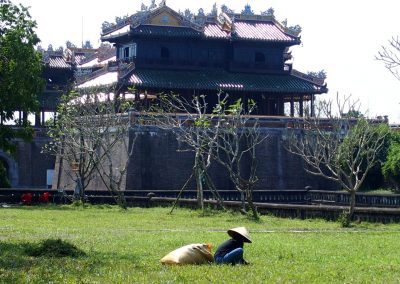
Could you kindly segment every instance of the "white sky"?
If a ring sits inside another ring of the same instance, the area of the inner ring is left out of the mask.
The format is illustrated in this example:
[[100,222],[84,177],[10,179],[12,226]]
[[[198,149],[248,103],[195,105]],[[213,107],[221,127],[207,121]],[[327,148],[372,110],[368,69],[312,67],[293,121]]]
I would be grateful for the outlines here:
[[[224,3],[239,13],[248,2],[255,13],[259,13],[271,7],[275,8],[275,16],[281,21],[287,18],[289,26],[299,24],[302,28],[302,45],[293,48],[294,62],[294,68],[302,72],[325,70],[328,76],[329,95],[322,95],[327,98],[336,94],[349,95],[360,99],[364,111],[369,110],[369,116],[384,115],[389,115],[390,123],[400,123],[400,113],[399,109],[400,95],[400,83],[384,67],[382,63],[375,60],[375,56],[382,46],[387,44],[388,40],[393,36],[400,35],[400,2],[396,0],[271,0],[249,0],[221,1],[209,0],[195,1],[167,0],[167,5],[175,10],[184,10],[188,8],[195,12],[201,7],[208,13],[215,1],[218,7]],[[42,41],[41,45],[46,48],[50,43],[56,48],[69,40],[79,46],[82,40],[90,40],[94,46],[99,46],[100,29],[103,21],[113,22],[116,16],[130,15],[139,10],[142,1],[130,0],[96,1],[80,0],[13,0],[30,7],[31,14],[38,24],[37,32]],[[144,0],[145,5],[150,5],[150,0]],[[156,0],[157,4],[161,1]]]

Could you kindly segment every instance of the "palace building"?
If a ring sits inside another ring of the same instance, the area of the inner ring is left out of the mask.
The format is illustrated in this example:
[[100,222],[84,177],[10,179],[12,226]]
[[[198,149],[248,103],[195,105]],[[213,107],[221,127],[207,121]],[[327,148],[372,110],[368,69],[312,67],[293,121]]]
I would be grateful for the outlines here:
[[76,82],[76,88],[81,90],[114,86],[121,95],[134,91],[133,98],[141,101],[156,97],[159,93],[173,92],[182,96],[206,95],[211,110],[216,101],[216,94],[221,91],[228,93],[231,99],[253,99],[257,104],[257,115],[279,115],[302,116],[305,112],[305,105],[309,106],[309,114],[313,115],[315,95],[326,93],[327,89],[324,79],[316,78],[292,69],[291,47],[299,45],[301,41],[298,30],[291,29],[278,22],[273,15],[250,15],[222,13],[214,16],[199,15],[189,19],[165,5],[165,1],[158,7],[137,13],[103,29],[101,40],[112,44],[116,51],[116,57],[93,70],[89,60],[78,66],[78,76]]

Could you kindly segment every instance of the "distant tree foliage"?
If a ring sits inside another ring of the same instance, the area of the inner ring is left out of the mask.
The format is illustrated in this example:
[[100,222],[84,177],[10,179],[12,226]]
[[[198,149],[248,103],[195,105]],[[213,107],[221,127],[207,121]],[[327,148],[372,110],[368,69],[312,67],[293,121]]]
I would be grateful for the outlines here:
[[[31,17],[27,8],[21,5],[15,5],[7,0],[3,0],[0,4],[0,148],[7,152],[11,152],[16,149],[12,139],[17,137],[26,138],[30,138],[33,132],[29,125],[28,114],[37,111],[38,107],[37,95],[42,91],[43,83],[41,76],[42,72],[41,53],[35,50],[35,47],[40,41],[34,30],[37,26],[36,22]],[[6,123],[15,120],[15,111],[20,111],[24,114],[22,120],[19,120],[20,128],[17,130],[10,128]]]
[[389,146],[387,152],[386,158],[382,166],[382,173],[386,181],[392,186],[393,186],[396,192],[400,192],[400,134],[392,130]]
[[0,188],[10,188],[11,186],[11,185],[7,176],[7,172],[6,169],[1,161],[0,162]]
[[244,15],[254,15],[254,14],[253,10],[252,10],[250,5],[248,4],[246,4],[244,8],[245,9],[241,11],[241,14]]

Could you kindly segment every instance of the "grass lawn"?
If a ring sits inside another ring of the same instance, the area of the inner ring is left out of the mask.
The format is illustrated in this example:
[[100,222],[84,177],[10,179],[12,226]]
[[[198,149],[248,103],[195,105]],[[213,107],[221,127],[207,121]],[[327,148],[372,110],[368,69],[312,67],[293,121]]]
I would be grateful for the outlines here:
[[[260,222],[253,222],[240,214],[210,212],[204,216],[200,212],[186,209],[179,209],[169,216],[169,208],[154,208],[150,209],[132,208],[124,212],[117,207],[97,206],[83,209],[68,206],[62,207],[39,207],[0,208],[0,283],[278,283],[398,283],[400,279],[400,224],[385,225],[362,223],[347,229],[340,228],[339,223],[316,220],[294,220],[263,216]],[[245,225],[249,230],[254,244],[245,244],[245,259],[252,263],[248,266],[211,265],[191,266],[164,266],[158,261],[169,252],[185,244],[210,242],[214,245],[213,252],[217,245],[227,239],[226,229]],[[58,258],[46,257],[34,257],[26,255],[25,249],[29,244],[36,243],[49,238],[54,239],[60,238],[73,244],[85,252],[87,256]]]

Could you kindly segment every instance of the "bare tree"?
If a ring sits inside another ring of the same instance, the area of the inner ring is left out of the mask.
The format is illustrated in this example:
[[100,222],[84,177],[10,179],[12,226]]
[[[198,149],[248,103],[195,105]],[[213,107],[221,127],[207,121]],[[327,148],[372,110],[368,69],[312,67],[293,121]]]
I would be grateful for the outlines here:
[[377,57],[376,55],[376,59],[382,61],[387,69],[399,80],[400,80],[400,40],[399,36],[395,37],[392,37],[389,41],[389,45],[387,46],[382,46],[382,48],[380,52],[379,50]]
[[134,102],[126,101],[120,98],[116,98],[99,102],[99,98],[94,98],[97,99],[97,112],[95,115],[97,122],[101,129],[100,131],[102,143],[100,145],[100,150],[96,152],[97,156],[96,168],[102,181],[119,206],[126,209],[127,205],[124,192],[124,183],[126,180],[126,174],[129,163],[132,156],[137,135],[130,140],[129,132],[131,124],[129,114],[130,109]]
[[[126,204],[122,187],[128,163],[132,153],[134,141],[129,144],[129,133],[130,121],[127,112],[132,104],[120,98],[114,89],[100,91],[95,89],[80,93],[74,92],[64,96],[59,108],[55,126],[50,128],[49,132],[52,142],[46,146],[44,150],[57,156],[63,170],[76,185],[76,191],[80,200],[84,203],[85,191],[95,176],[97,171],[105,186],[121,207],[126,208]],[[119,154],[117,159],[114,157]]]
[[232,181],[236,189],[241,193],[243,205],[245,205],[245,199],[249,206],[254,219],[259,219],[257,209],[253,202],[253,192],[255,185],[258,181],[257,173],[257,159],[256,152],[257,146],[263,142],[267,137],[260,129],[257,118],[249,116],[256,107],[255,103],[251,100],[245,105],[240,99],[229,106],[224,110],[225,116],[222,112],[219,116],[220,126],[217,130],[217,139],[212,140],[212,150],[213,158],[227,170]]
[[91,181],[94,177],[94,174],[98,160],[96,152],[100,149],[101,142],[99,128],[93,116],[93,106],[90,102],[89,98],[83,98],[77,92],[72,92],[61,97],[61,102],[58,108],[58,113],[55,126],[49,129],[49,135],[53,140],[45,146],[44,151],[56,155],[57,159],[65,172],[77,187],[75,189],[76,197],[84,203],[85,191]]
[[305,169],[310,174],[323,177],[339,184],[342,188],[350,193],[349,218],[352,218],[354,212],[356,192],[359,190],[369,171],[377,162],[379,150],[383,147],[385,138],[387,133],[379,131],[379,127],[367,120],[363,119],[356,119],[348,114],[355,113],[359,113],[359,106],[358,102],[353,102],[350,97],[345,97],[341,99],[337,96],[336,103],[337,111],[333,110],[333,101],[321,101],[317,106],[316,117],[307,117],[301,120],[297,120],[293,128],[288,131],[287,150],[292,153],[301,157],[307,166]]
[[172,131],[180,142],[188,147],[178,151],[190,151],[194,153],[194,161],[193,172],[183,186],[172,208],[171,213],[182,193],[194,177],[196,181],[198,207],[204,209],[204,198],[203,194],[204,186],[208,187],[222,208],[223,202],[208,172],[212,161],[216,161],[226,169],[232,182],[241,195],[244,209],[246,200],[251,209],[254,219],[258,218],[257,210],[253,202],[253,190],[258,179],[256,173],[257,166],[256,147],[267,137],[260,130],[257,118],[249,116],[256,106],[252,100],[245,104],[240,99],[232,104],[228,104],[228,94],[218,93],[216,106],[208,105],[205,95],[200,95],[189,98],[173,94],[163,94],[159,96],[159,106],[153,108],[151,113],[146,113],[152,120],[151,124],[155,124],[162,129]]
[[197,191],[197,202],[199,208],[204,209],[204,187],[207,186],[220,206],[224,208],[223,202],[208,172],[212,161],[211,145],[217,140],[219,132],[214,130],[219,129],[219,115],[226,103],[227,96],[220,93],[217,95],[218,99],[218,107],[214,109],[214,113],[210,115],[206,113],[209,109],[205,95],[194,96],[189,99],[175,94],[163,94],[159,96],[160,106],[154,106],[148,114],[156,125],[162,129],[172,131],[180,142],[188,147],[183,149],[179,149],[179,151],[189,151],[194,153],[194,164],[192,173],[183,186],[172,208],[171,213],[181,195],[193,178],[195,178]]

